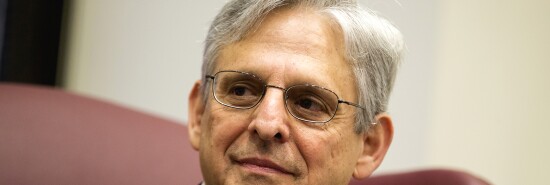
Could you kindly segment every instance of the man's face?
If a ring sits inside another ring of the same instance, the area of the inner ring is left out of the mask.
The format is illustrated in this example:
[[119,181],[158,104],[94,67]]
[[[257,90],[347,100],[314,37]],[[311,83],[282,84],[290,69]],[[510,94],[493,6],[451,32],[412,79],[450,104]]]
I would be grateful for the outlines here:
[[[344,184],[349,181],[365,148],[365,135],[354,133],[354,115],[356,107],[340,105],[334,117],[330,122],[323,124],[308,123],[294,118],[286,109],[283,97],[284,91],[276,88],[268,88],[261,102],[251,109],[234,109],[220,104],[211,96],[211,80],[206,87],[210,90],[205,104],[199,103],[191,105],[190,126],[194,133],[191,140],[194,147],[199,150],[202,170],[207,185],[226,184]],[[285,88],[299,84],[312,84],[324,87],[333,91],[341,98],[356,103],[357,92],[351,69],[344,59],[343,43],[340,32],[325,17],[300,9],[281,9],[269,14],[259,27],[243,40],[225,47],[219,54],[214,72],[225,70],[234,70],[252,73],[262,79],[268,84]]]

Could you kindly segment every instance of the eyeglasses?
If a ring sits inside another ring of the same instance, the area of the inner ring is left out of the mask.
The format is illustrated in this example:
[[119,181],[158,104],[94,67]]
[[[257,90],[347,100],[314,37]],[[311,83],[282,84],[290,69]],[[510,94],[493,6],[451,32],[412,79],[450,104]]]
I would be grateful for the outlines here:
[[217,102],[225,106],[237,109],[249,109],[257,105],[265,95],[267,88],[276,88],[284,91],[284,95],[285,107],[290,114],[297,119],[302,121],[314,123],[325,123],[330,121],[335,115],[340,103],[343,103],[363,109],[365,108],[353,103],[340,99],[333,91],[319,86],[307,84],[296,85],[286,88],[276,86],[267,84],[261,79],[250,73],[228,70],[218,72],[213,75],[206,75],[206,77],[213,80],[212,88],[213,96]]

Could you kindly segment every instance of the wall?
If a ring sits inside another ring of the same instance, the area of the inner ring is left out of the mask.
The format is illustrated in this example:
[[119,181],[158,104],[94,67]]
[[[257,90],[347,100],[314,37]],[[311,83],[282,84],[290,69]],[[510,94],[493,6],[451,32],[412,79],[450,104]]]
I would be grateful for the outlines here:
[[197,1],[165,0],[161,1],[139,0],[96,0],[92,1],[76,0],[71,3],[67,25],[68,32],[65,61],[66,65],[64,86],[72,91],[104,99],[159,115],[183,123],[187,114],[187,95],[193,83],[200,78],[200,67],[202,59],[202,42],[205,36],[209,23],[222,5],[221,1],[203,1],[199,4],[191,4]]
[[546,116],[550,115],[550,72],[550,57],[547,52],[550,47],[550,2],[541,0],[511,1],[468,0],[456,1],[446,0],[441,2],[438,8],[440,18],[438,23],[439,33],[437,40],[437,61],[435,67],[435,80],[432,129],[429,133],[429,165],[450,166],[466,169],[487,177],[496,184],[543,184],[548,181],[545,176],[550,170],[550,152],[548,148],[550,137],[547,133],[550,129]]

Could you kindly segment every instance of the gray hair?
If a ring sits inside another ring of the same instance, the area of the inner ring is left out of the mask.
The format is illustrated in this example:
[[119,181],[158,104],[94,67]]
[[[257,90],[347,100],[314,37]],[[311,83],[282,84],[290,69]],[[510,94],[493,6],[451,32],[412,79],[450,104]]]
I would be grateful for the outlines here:
[[[403,50],[402,34],[390,23],[369,10],[362,9],[355,0],[232,0],[226,4],[215,18],[209,30],[205,43],[205,47],[203,56],[202,77],[203,82],[206,82],[205,75],[212,74],[215,67],[215,61],[221,49],[225,46],[244,39],[249,32],[263,20],[268,13],[277,8],[284,7],[301,6],[313,9],[337,23],[342,31],[345,44],[345,58],[352,67],[358,93],[357,104],[367,107],[364,111],[357,113],[355,131],[359,133],[367,131],[372,124],[376,115],[387,111],[387,105]],[[208,90],[203,86],[202,91],[206,102]]]

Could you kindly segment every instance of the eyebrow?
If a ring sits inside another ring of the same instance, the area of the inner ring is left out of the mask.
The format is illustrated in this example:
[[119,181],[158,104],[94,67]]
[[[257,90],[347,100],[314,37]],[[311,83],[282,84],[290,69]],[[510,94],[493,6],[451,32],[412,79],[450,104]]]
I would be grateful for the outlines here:
[[[284,85],[283,88],[287,88],[296,85],[301,85],[305,84],[318,86],[321,87],[328,89],[333,92],[340,96],[341,92],[334,90],[335,88],[329,86],[321,80],[319,79],[313,79],[309,77],[303,75],[297,76],[298,80],[295,78],[288,83],[286,83],[290,81],[287,81],[286,75],[284,75],[283,80]],[[247,73],[253,75],[258,78],[262,80],[265,84],[272,85],[267,81],[265,77],[267,75],[259,75],[259,73],[253,72],[255,70],[248,70],[246,67],[241,70],[229,69],[218,70],[221,71],[228,71],[226,70],[233,71],[239,71]]]

